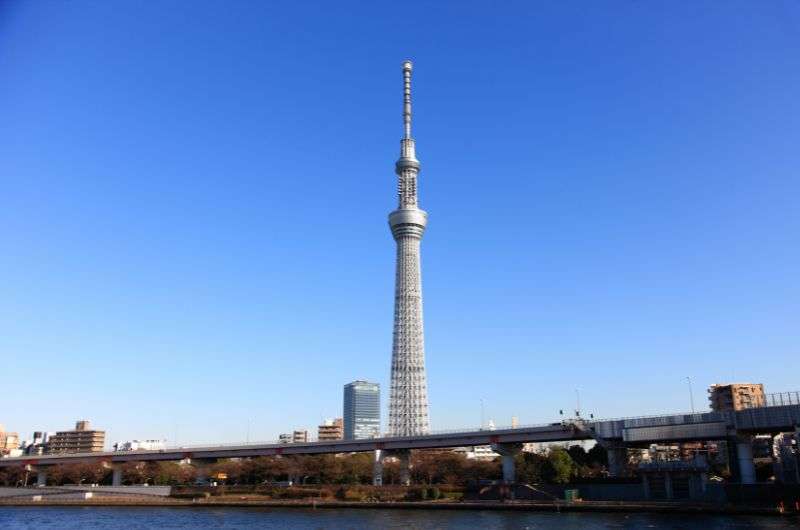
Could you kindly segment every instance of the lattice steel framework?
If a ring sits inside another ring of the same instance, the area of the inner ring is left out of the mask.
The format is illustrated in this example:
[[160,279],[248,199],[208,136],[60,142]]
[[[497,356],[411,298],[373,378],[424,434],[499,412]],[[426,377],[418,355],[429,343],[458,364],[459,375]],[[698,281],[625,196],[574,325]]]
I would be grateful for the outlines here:
[[402,68],[404,79],[404,103],[403,107],[404,135],[401,141],[400,157],[396,164],[396,172],[398,176],[398,208],[389,215],[389,223],[397,246],[393,341],[389,409],[389,434],[397,436],[423,435],[429,431],[429,424],[424,343],[420,258],[420,244],[427,222],[427,213],[417,206],[417,177],[421,166],[415,156],[415,144],[411,134],[411,84],[412,62],[405,61]]

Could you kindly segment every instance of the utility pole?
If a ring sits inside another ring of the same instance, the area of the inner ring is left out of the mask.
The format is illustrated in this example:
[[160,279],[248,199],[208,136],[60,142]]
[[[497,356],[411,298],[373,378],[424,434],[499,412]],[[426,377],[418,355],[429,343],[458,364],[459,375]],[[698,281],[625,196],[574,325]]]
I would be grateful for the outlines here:
[[480,422],[480,430],[483,430],[484,424],[484,400],[482,397],[480,400],[481,415]]

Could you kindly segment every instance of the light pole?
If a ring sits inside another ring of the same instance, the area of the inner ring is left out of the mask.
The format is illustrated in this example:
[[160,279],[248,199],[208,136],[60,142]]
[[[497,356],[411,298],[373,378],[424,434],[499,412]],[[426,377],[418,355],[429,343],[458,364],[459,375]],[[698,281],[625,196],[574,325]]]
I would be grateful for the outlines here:
[[688,386],[689,392],[690,401],[691,409],[692,413],[695,413],[695,408],[694,404],[692,387],[691,380],[691,379],[688,375],[686,378]]

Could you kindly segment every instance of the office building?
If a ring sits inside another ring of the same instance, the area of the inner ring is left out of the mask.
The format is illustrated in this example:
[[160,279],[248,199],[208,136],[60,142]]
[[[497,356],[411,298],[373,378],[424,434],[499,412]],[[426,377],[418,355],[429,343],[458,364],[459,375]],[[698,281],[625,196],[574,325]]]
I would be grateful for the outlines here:
[[343,439],[344,435],[343,418],[337,418],[325,420],[323,424],[318,426],[318,441],[330,441]]
[[378,437],[380,433],[380,392],[378,384],[362,380],[357,380],[344,386],[343,414],[344,432],[344,439],[361,439]]
[[709,395],[710,406],[713,411],[735,411],[757,407],[763,407],[765,404],[765,399],[764,388],[762,384],[742,383],[733,383],[731,384],[715,384],[710,386],[708,391]]
[[60,453],[81,453],[100,452],[104,450],[105,438],[105,431],[92,430],[88,421],[81,420],[76,423],[76,429],[69,431],[60,431],[50,436],[47,442],[45,452],[49,454]]

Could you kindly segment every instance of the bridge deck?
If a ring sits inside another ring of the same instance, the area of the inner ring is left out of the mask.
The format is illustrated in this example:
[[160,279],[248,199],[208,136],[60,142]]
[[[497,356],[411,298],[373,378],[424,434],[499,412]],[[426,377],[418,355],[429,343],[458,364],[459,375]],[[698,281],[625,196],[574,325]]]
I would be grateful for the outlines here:
[[263,443],[170,448],[163,450],[106,452],[75,454],[57,454],[8,458],[0,458],[0,467],[24,465],[48,465],[66,463],[102,461],[112,463],[138,461],[173,461],[187,458],[207,459],[301,454],[321,454],[363,452],[376,450],[427,449],[510,443],[543,443],[598,438],[635,445],[659,442],[699,440],[717,440],[733,436],[737,433],[762,434],[792,431],[800,424],[800,404],[791,404],[750,409],[734,412],[708,412],[592,421],[572,420],[550,424],[493,430],[436,433],[412,437],[388,437],[360,440],[348,440],[285,444],[275,443]]

